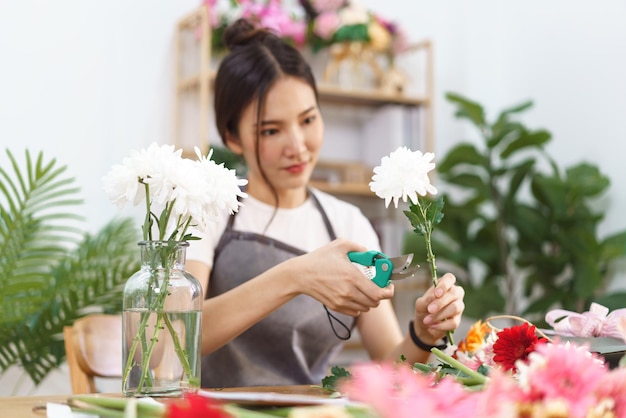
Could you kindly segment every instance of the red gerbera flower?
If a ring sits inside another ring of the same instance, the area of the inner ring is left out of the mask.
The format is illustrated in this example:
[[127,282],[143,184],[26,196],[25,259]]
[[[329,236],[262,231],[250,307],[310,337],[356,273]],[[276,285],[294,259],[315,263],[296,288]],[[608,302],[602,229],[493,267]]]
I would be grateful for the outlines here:
[[511,370],[516,371],[515,362],[518,360],[527,360],[529,354],[535,350],[536,344],[545,342],[545,340],[539,338],[535,333],[536,326],[525,323],[524,324],[506,328],[497,333],[497,340],[493,343],[494,362],[499,365],[506,371]]
[[187,397],[168,404],[167,415],[168,418],[231,418],[231,415],[224,411],[220,404],[209,398],[198,395],[190,395]]

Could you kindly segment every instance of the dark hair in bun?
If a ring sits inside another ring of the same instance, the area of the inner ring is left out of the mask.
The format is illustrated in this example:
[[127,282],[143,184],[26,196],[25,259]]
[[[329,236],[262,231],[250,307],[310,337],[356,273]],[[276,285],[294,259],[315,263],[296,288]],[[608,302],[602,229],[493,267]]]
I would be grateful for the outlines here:
[[239,19],[226,28],[223,34],[223,42],[229,50],[235,49],[238,46],[254,42],[261,42],[268,36],[272,35],[268,29],[262,28],[257,29],[247,20],[243,19]]
[[267,92],[277,79],[284,76],[293,76],[301,79],[311,86],[317,99],[316,83],[310,67],[298,50],[269,30],[255,27],[246,19],[239,19],[226,28],[223,39],[230,52],[220,64],[215,81],[214,96],[214,107],[217,130],[223,142],[226,143],[226,132],[238,139],[238,127],[242,112],[254,100],[258,100],[260,112]]

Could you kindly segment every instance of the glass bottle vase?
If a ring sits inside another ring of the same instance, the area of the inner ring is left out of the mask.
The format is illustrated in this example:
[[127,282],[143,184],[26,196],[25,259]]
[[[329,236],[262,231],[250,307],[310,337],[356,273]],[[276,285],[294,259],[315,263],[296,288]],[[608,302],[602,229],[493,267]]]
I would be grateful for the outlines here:
[[201,286],[195,278],[184,270],[187,242],[167,241],[143,241],[139,242],[141,252],[141,268],[126,283],[123,294],[123,363],[122,389],[125,396],[159,396],[170,397],[198,391],[200,385],[201,347],[201,310],[203,297]]

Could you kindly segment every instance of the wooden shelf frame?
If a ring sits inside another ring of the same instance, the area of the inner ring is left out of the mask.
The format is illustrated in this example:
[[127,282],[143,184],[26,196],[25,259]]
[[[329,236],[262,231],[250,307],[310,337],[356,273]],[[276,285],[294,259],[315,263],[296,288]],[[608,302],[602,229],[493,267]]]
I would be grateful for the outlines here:
[[[319,95],[321,101],[329,103],[360,106],[367,106],[376,107],[391,104],[396,104],[414,107],[426,106],[430,105],[430,100],[428,96],[413,96],[398,94],[391,94],[373,89],[345,89],[340,86],[320,82],[317,86]],[[198,75],[187,77],[180,80],[177,85],[178,91],[202,89],[202,85],[208,83],[211,87],[216,73],[212,72],[205,75],[205,77]]]
[[[195,155],[189,146],[184,147],[181,135],[182,121],[181,96],[188,92],[198,93],[197,104],[199,115],[197,123],[196,144],[204,154],[210,147],[209,117],[212,104],[210,100],[215,71],[211,70],[211,32],[209,22],[210,9],[204,4],[181,19],[177,26],[175,56],[176,61],[173,126],[173,143],[178,148],[182,148],[185,155]],[[415,51],[421,50],[425,55],[424,78],[424,91],[422,95],[395,94],[373,89],[345,89],[340,86],[318,81],[318,93],[321,104],[325,103],[361,107],[381,107],[387,105],[398,105],[417,108],[424,112],[422,136],[423,151],[434,151],[434,81],[434,64],[433,45],[429,39],[411,45],[410,50]],[[183,45],[182,40],[182,32],[191,30],[200,35],[197,44],[199,55],[198,68],[190,75],[183,75],[182,66]],[[333,194],[343,194],[359,196],[374,196],[367,183],[336,183],[310,182],[314,186]]]

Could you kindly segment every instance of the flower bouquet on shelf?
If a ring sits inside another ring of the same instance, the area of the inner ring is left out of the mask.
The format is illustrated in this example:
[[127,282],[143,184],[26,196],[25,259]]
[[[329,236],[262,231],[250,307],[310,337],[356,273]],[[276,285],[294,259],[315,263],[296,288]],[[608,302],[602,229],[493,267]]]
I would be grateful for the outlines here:
[[[392,201],[397,209],[400,198],[405,203],[409,201],[409,210],[405,210],[404,213],[410,222],[416,233],[423,236],[426,244],[426,258],[430,269],[433,285],[437,287],[438,275],[435,255],[432,249],[431,238],[434,227],[442,220],[444,203],[442,198],[430,199],[427,194],[436,195],[438,190],[430,183],[429,172],[435,168],[434,154],[429,152],[412,151],[405,147],[400,147],[382,158],[380,166],[375,167],[370,188],[376,195],[384,199],[386,208]],[[454,344],[452,332],[448,332],[447,339],[450,344]]]
[[399,25],[366,8],[358,0],[299,0],[306,14],[307,26],[307,42],[314,54],[327,48],[330,56],[323,73],[323,81],[336,83],[342,62],[348,59],[351,63],[352,79],[362,79],[361,64],[372,73],[374,87],[396,93],[403,90],[408,78],[395,64],[395,58],[410,49],[407,35]]
[[245,18],[260,28],[267,28],[273,31],[292,45],[299,48],[303,47],[306,41],[306,23],[303,17],[283,7],[281,0],[202,0],[208,8],[212,33],[211,47],[213,53],[218,55],[226,51],[222,37],[225,29],[231,24],[240,18]]
[[329,47],[334,44],[348,42],[360,42],[369,44],[374,50],[388,53],[390,59],[403,52],[408,48],[407,36],[403,28],[395,23],[384,18],[379,14],[366,8],[357,1],[333,0],[299,0],[304,9],[308,25],[308,42],[314,51]]
[[141,269],[129,278],[124,288],[123,305],[123,391],[125,395],[173,396],[195,391],[200,387],[201,315],[203,292],[197,280],[184,270],[185,252],[188,240],[199,239],[190,233],[192,226],[201,229],[225,212],[235,213],[241,204],[237,198],[247,196],[239,188],[248,181],[238,179],[234,172],[204,156],[196,147],[197,161],[181,158],[182,150],[175,151],[174,146],[153,144],[146,149],[134,152],[119,165],[115,165],[103,179],[105,191],[111,200],[119,206],[145,204],[146,211],[142,228],[144,240],[139,243],[141,250]]

